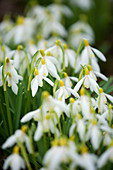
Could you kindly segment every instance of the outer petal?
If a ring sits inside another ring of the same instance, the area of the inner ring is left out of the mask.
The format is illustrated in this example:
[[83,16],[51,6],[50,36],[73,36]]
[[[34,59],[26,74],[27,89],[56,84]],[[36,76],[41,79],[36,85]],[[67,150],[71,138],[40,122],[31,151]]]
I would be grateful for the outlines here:
[[12,83],[11,87],[13,92],[17,95],[18,91],[18,87],[16,83],[12,81]]
[[13,157],[12,153],[10,156],[8,156],[4,163],[3,168],[3,169],[7,170],[5,169],[9,169],[7,168],[9,167]]
[[34,97],[38,89],[38,81],[36,76],[32,81],[31,84],[32,96]]
[[95,71],[94,74],[95,72],[96,76],[102,78],[103,80],[108,81],[108,78],[104,75],[101,73]]
[[43,133],[43,131],[41,123],[39,121],[38,126],[35,133],[34,138],[35,141],[41,140],[39,139],[42,137]]
[[46,65],[50,74],[57,79],[60,80],[60,78],[58,74],[57,73],[56,66],[55,68],[54,64],[47,59],[46,60]]
[[83,78],[78,82],[74,88],[75,91],[78,91],[80,88],[85,78],[86,77]]
[[98,57],[99,58],[103,61],[105,62],[106,60],[105,56],[98,50],[96,49],[91,47],[91,48]]
[[53,87],[54,83],[48,78],[44,77],[42,78]]
[[21,120],[22,123],[26,122],[30,120],[35,117],[35,115],[41,114],[40,113],[40,109],[37,109],[37,110],[30,112],[24,116]]
[[10,147],[11,147],[16,143],[16,139],[14,135],[13,135],[11,136],[10,136],[2,146],[3,149]]
[[113,147],[109,149],[103,153],[100,157],[98,161],[98,168],[102,168],[106,163],[111,155],[113,155]]
[[113,104],[113,96],[109,95],[105,93],[104,94]]

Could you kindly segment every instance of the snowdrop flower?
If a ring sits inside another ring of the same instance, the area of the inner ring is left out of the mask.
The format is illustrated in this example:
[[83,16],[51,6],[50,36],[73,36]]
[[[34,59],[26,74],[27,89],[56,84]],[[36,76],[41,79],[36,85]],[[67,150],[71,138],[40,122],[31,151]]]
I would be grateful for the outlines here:
[[18,86],[17,85],[18,81],[23,79],[21,76],[17,75],[17,77],[12,76],[12,75],[9,71],[8,74],[7,79],[8,83],[8,87],[12,87],[11,88],[15,95],[19,94],[18,93]]
[[95,38],[94,37],[94,32],[90,25],[88,23],[81,21],[77,21],[77,22],[70,26],[69,31],[68,41],[70,45],[74,50],[74,48],[78,49],[79,45],[83,38],[87,39],[90,43],[91,44],[93,43]]
[[74,163],[75,161],[77,166],[78,162],[80,162],[80,158],[76,152],[75,144],[71,141],[71,142],[64,138],[59,138],[61,139],[57,139],[53,141],[53,147],[48,150],[44,157],[44,160],[43,160],[45,167],[46,165],[48,169],[51,170],[59,169],[60,168],[60,164],[63,162],[64,163],[69,163],[69,161],[74,159]]
[[80,101],[81,105],[81,107],[82,113],[85,119],[90,119],[90,103],[89,99],[87,95],[85,95],[85,90],[83,87],[80,91],[81,96],[80,99],[81,103]]
[[62,17],[62,15],[64,15],[68,17],[71,17],[73,14],[69,7],[65,6],[67,5],[59,4],[61,5],[57,4],[53,3],[55,4],[50,4],[48,7],[48,8],[51,12],[51,13],[57,21],[61,21]]
[[74,82],[78,82],[78,78],[69,76],[68,75],[65,71],[64,74],[64,80],[63,78],[65,86],[71,88],[72,86],[72,81],[70,80],[76,81]]
[[42,49],[41,51],[41,55],[43,56],[41,61],[40,72],[40,73],[43,77],[47,77],[49,72],[50,74],[52,74],[50,75],[59,80],[60,78],[58,74],[57,73],[56,67],[54,65],[49,58],[48,56],[48,59],[45,55],[45,53]]
[[113,161],[113,146],[112,146],[104,152],[100,157],[98,160],[98,168],[102,168],[107,162],[108,160]]
[[92,78],[89,74],[89,71],[87,67],[85,69],[85,76],[75,85],[74,90],[77,91],[79,90],[82,84],[85,84],[83,85],[87,88],[90,88],[92,90],[90,91],[95,91],[98,95],[98,89],[99,87],[95,80],[93,79]]
[[63,61],[63,57],[62,59],[63,55],[62,57],[62,51],[58,44],[62,43],[61,42],[60,40],[57,40],[55,45],[49,48],[47,51],[50,51],[52,55],[52,56],[56,57],[59,63],[61,69],[61,65]]
[[55,93],[56,98],[60,100],[64,100],[63,101],[68,98],[71,94],[72,93],[75,97],[79,98],[79,97],[78,93],[74,90],[68,87],[64,86],[64,83],[61,79],[60,81],[59,84],[60,82],[60,87]]
[[11,40],[13,40],[15,45],[25,42],[26,42],[30,39],[31,39],[32,36],[34,32],[35,25],[34,20],[30,18],[18,17],[17,20],[17,25],[10,30],[5,36],[5,41],[6,43],[10,43]]
[[81,149],[82,152],[81,159],[80,167],[82,167],[87,170],[95,170],[97,166],[96,167],[97,161],[97,156],[93,154],[89,153],[88,154],[88,150],[86,146],[83,146]]
[[76,52],[75,54],[74,50],[68,49],[68,48],[67,44],[64,44],[65,60],[65,67],[68,67],[69,63],[72,68],[74,67]]
[[85,134],[85,124],[84,120],[83,120],[81,115],[79,114],[78,113],[77,120],[77,129],[79,136],[82,142],[84,140]]
[[82,0],[71,0],[70,2],[73,4],[75,4],[80,8],[83,10],[89,10],[91,7],[93,3],[92,0],[84,0],[86,1]]
[[91,77],[95,80],[97,80],[96,76],[101,78],[102,79],[106,81],[108,81],[108,78],[104,75],[103,74],[92,70],[92,69],[91,65],[88,65],[89,73]]
[[0,45],[0,62],[3,62],[4,54],[5,52],[5,56],[10,56],[8,55],[10,51],[10,48],[7,46],[3,44],[4,45]]
[[100,88],[99,91],[99,95],[97,99],[99,111],[101,113],[103,113],[105,106],[107,102],[107,99],[111,101],[113,104],[113,97],[111,95],[104,93],[102,88]]
[[27,129],[27,126],[23,125],[21,129],[22,130],[16,130],[14,135],[10,136],[2,146],[3,150],[4,149],[11,147],[16,143],[18,143],[18,140],[22,142],[22,143],[25,142],[25,144],[29,153],[32,153],[32,149],[30,143],[29,138],[25,133]]
[[[56,34],[60,36],[65,38],[67,36],[67,32],[64,26],[59,22],[55,20],[53,16],[51,16],[47,21],[43,22],[42,26],[43,24],[42,29],[42,33],[45,38],[47,38],[52,34]],[[51,24],[51,28],[50,26]]]
[[53,135],[54,133],[57,138],[60,134],[58,128],[56,127],[57,123],[58,123],[55,115],[53,111],[53,113],[52,115],[52,111],[51,113],[47,113],[46,115],[41,115],[44,117],[40,119],[42,120],[38,122],[37,128],[34,135],[34,140],[36,141],[40,140],[40,139],[42,136],[44,132],[49,132],[50,131]]
[[86,136],[86,140],[92,139],[91,140],[91,142],[94,149],[97,150],[99,147],[101,139],[101,132],[99,128],[96,120],[94,119],[93,119],[91,124],[89,124],[88,129]]
[[69,113],[73,112],[72,113],[75,117],[78,113],[79,112],[81,111],[80,100],[79,99],[75,100],[75,99],[71,97],[70,99],[70,103],[68,105],[68,112],[65,114],[69,117],[71,114]]
[[85,65],[91,64],[92,67],[94,71],[100,72],[100,70],[99,66],[97,62],[97,60],[95,56],[95,53],[97,57],[101,60],[105,62],[106,60],[105,56],[98,50],[94,48],[91,47],[91,45],[90,47],[88,42],[85,38],[84,41],[85,47],[81,54],[81,64],[83,65],[87,64]]
[[19,80],[23,80],[23,78],[19,75],[18,75],[16,70],[15,69],[13,65],[13,60],[11,60],[7,57],[5,60],[6,62],[5,69],[5,73],[8,74],[7,79],[9,88],[11,86],[13,92],[17,95],[18,91],[18,86],[17,85],[19,81]]
[[11,169],[14,170],[15,170],[16,167],[16,170],[20,170],[21,168],[24,169],[25,169],[25,163],[23,159],[19,154],[19,147],[17,146],[15,146],[13,150],[13,152],[10,156],[9,155],[5,161],[4,166],[3,164],[3,168],[4,170],[8,169],[9,165]]
[[42,79],[43,81],[43,79],[47,82],[52,86],[55,84],[49,79],[50,78],[42,77],[42,74],[41,76],[39,71],[38,73],[38,71],[35,67],[35,78],[32,79],[31,84],[32,96],[34,97],[35,96],[37,91],[38,91],[38,86],[42,87],[43,85]]

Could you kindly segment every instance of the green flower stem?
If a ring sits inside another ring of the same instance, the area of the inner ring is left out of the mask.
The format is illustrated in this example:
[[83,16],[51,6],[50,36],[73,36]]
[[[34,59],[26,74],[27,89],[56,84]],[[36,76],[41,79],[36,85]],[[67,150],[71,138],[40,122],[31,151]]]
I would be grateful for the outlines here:
[[74,66],[73,70],[73,74],[71,75],[74,75],[76,67],[78,56],[83,46],[83,39],[80,44],[76,53]]
[[7,115],[9,127],[9,131],[10,135],[13,133],[12,122],[11,113],[9,108],[9,104],[8,100],[7,91],[4,91],[5,99],[7,111]]
[[60,43],[58,43],[58,45],[61,49],[63,54],[63,66],[62,67],[64,72],[65,70],[65,54],[64,49]]
[[22,154],[23,157],[26,163],[28,170],[32,170],[30,163],[28,158],[27,153],[24,146],[22,142],[18,140],[18,146],[20,147]]
[[55,94],[58,84],[58,80],[56,80],[53,87],[53,96],[55,99]]

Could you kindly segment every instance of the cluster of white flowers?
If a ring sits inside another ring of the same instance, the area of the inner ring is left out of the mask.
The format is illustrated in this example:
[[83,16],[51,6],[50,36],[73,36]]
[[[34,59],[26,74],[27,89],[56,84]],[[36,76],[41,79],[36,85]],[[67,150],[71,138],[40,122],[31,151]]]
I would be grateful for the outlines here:
[[[102,168],[110,161],[113,162],[113,111],[112,107],[113,101],[113,97],[103,91],[103,89],[98,82],[98,77],[107,82],[108,78],[101,73],[98,59],[102,60],[104,63],[106,60],[105,56],[98,50],[88,45],[94,42],[94,34],[92,29],[87,22],[78,21],[69,28],[69,37],[67,31],[61,23],[64,16],[69,17],[73,15],[71,11],[67,6],[59,4],[52,4],[46,7],[44,7],[39,5],[34,7],[28,12],[26,17],[18,17],[16,24],[9,20],[4,20],[0,25],[0,87],[6,92],[9,85],[14,94],[18,96],[18,85],[19,81],[27,85],[27,91],[24,85],[23,93],[28,97],[26,92],[29,92],[33,101],[37,98],[42,102],[33,110],[31,107],[27,113],[21,118],[20,122],[25,124],[21,128],[16,130],[14,134],[9,137],[2,146],[3,149],[9,148],[14,146],[12,154],[4,161],[3,169],[8,169],[9,166],[12,170],[24,168],[25,170],[26,166],[29,170],[37,168],[38,162],[40,170],[54,170],[65,169],[65,167],[71,170],[78,168],[82,168],[88,170],[94,170]],[[72,2],[81,7],[85,4],[87,8],[90,8],[92,1],[72,0]],[[39,146],[36,146],[42,141],[43,149],[48,145],[45,153],[41,154]],[[65,41],[67,37],[68,40],[69,48]],[[48,92],[48,86],[51,90],[51,93]],[[41,97],[38,93],[41,88]],[[56,40],[60,37],[61,40]],[[27,100],[25,105],[28,105]],[[79,50],[74,51],[75,48]]]
[[[42,93],[42,104],[38,109],[28,113],[21,119],[21,123],[26,123],[29,121],[36,122],[37,126],[32,141],[27,133],[27,129],[25,125],[20,130],[16,130],[15,134],[9,137],[3,145],[3,149],[11,147],[16,143],[17,146],[14,147],[14,153],[7,158],[4,164],[4,170],[9,166],[13,169],[15,168],[15,164],[18,163],[18,169],[25,168],[25,164],[30,168],[28,163],[24,156],[22,159],[19,155],[19,147],[22,151],[21,145],[25,143],[28,153],[33,154],[33,143],[37,143],[46,134],[48,137],[52,135],[52,145],[46,153],[45,153],[42,164],[44,169],[56,170],[68,164],[69,169],[74,169],[79,167],[90,170],[101,168],[106,164],[108,160],[112,161],[113,153],[112,155],[113,147],[113,131],[112,127],[113,113],[112,107],[113,99],[111,95],[104,93],[102,88],[97,84],[97,76],[108,82],[108,78],[100,72],[100,68],[96,56],[103,61],[107,61],[105,57],[99,50],[91,47],[85,38],[82,42],[84,46],[76,59],[77,55],[74,50],[68,48],[67,44],[62,45],[60,40],[56,41],[55,45],[45,50],[39,49],[33,56],[31,60],[31,66],[29,84],[30,89],[30,84],[33,98],[38,92],[38,86],[43,87],[43,81],[49,83],[53,90],[53,96],[48,93],[47,91]],[[0,67],[0,81],[1,85],[5,83],[1,81],[6,79],[11,86],[14,93],[17,94],[17,84],[19,80],[22,80],[22,77],[18,75],[13,65],[15,65],[16,59],[14,61],[8,58],[5,58],[5,64]],[[72,76],[68,76],[65,68],[69,66],[75,73],[80,71],[79,78]],[[63,132],[63,128],[65,121],[70,119],[70,123],[66,136]],[[19,46],[17,51],[14,51],[14,56],[18,56],[16,53],[23,47]],[[107,148],[102,152],[101,147]],[[2,78],[2,71],[4,75]],[[19,67],[16,67],[19,71]],[[73,63],[77,62],[76,65]]]

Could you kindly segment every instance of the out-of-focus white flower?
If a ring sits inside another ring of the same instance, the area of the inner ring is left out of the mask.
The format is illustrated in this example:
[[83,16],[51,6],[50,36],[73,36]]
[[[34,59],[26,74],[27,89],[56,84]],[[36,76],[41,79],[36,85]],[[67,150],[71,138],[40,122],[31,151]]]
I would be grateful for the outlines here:
[[94,149],[97,150],[99,147],[101,139],[101,132],[98,126],[97,121],[93,119],[91,122],[93,123],[89,124],[88,129],[86,136],[86,140],[92,139],[91,140],[91,142]]
[[57,139],[53,141],[53,147],[49,149],[45,155],[43,162],[44,162],[44,166],[45,164],[49,170],[53,170],[61,168],[60,167],[60,165],[63,161],[63,163],[67,163],[71,160],[75,160],[74,161],[77,167],[78,163],[79,165],[80,160],[80,156],[76,153],[76,149],[75,144],[71,141],[67,141],[67,139],[63,138],[59,138],[61,139]]
[[29,153],[32,153],[32,148],[31,147],[29,138],[25,133],[27,129],[27,127],[23,125],[21,129],[22,130],[16,130],[14,135],[10,136],[5,142],[2,146],[3,150],[4,149],[11,147],[16,143],[18,143],[18,140],[22,142],[22,143],[25,142],[25,144]]
[[95,53],[97,57],[101,60],[105,62],[106,60],[105,56],[98,50],[94,48],[91,47],[91,45],[90,47],[88,42],[85,38],[84,41],[85,47],[81,54],[81,64],[83,65],[87,64],[86,65],[90,64],[92,67],[94,71],[100,72],[100,70],[99,66],[97,62],[97,58],[95,57]]
[[81,115],[79,113],[77,116],[77,129],[79,136],[82,142],[84,140],[85,134],[85,121],[83,120]]
[[75,97],[79,98],[79,97],[78,93],[74,90],[68,87],[64,86],[64,83],[61,79],[60,81],[60,88],[56,91],[55,95],[57,99],[65,101],[63,100],[67,99],[72,93]]
[[81,162],[80,167],[82,167],[87,170],[95,170],[97,166],[96,163],[97,165],[97,156],[93,154],[91,154],[87,152],[85,153],[81,156]]
[[7,158],[4,163],[3,168],[4,170],[8,169],[9,165],[11,169],[14,170],[15,170],[16,167],[16,170],[20,170],[21,168],[24,169],[25,169],[25,164],[24,160],[19,154],[19,150],[18,146],[15,146],[13,150],[13,154],[12,154],[9,156]]
[[[0,62],[3,62],[4,57],[6,56],[10,57],[9,56],[10,48],[4,44],[2,45],[0,45]],[[5,52],[5,56],[4,55]]]
[[65,6],[67,5],[59,4],[61,5],[57,4],[50,4],[48,7],[48,8],[51,12],[51,13],[54,17],[54,19],[55,17],[57,21],[61,21],[63,15],[68,16],[66,17],[71,17],[73,14],[69,7]]
[[93,1],[91,0],[84,0],[86,1],[82,0],[71,0],[70,2],[73,4],[77,5],[77,6],[83,10],[89,10],[91,7],[93,3]]
[[81,21],[78,21],[69,28],[69,32],[68,41],[70,45],[72,48],[76,48],[76,50],[79,46],[79,45],[83,38],[87,39],[91,45],[93,43],[95,38],[94,39],[94,34],[93,30],[89,24],[85,22]]
[[17,25],[10,30],[5,36],[5,41],[6,43],[10,43],[11,40],[13,40],[16,45],[21,43],[26,42],[30,39],[31,39],[32,36],[34,32],[35,28],[35,24],[34,20],[30,18],[18,17],[17,20]]
[[100,157],[98,160],[98,168],[102,168],[107,162],[108,160],[113,161],[113,146],[112,146],[104,152]]
[[87,67],[85,69],[85,76],[75,85],[74,90],[77,91],[79,90],[82,84],[85,84],[83,85],[87,88],[90,88],[91,91],[95,91],[98,95],[98,89],[99,87],[95,80],[89,75],[89,71]]

